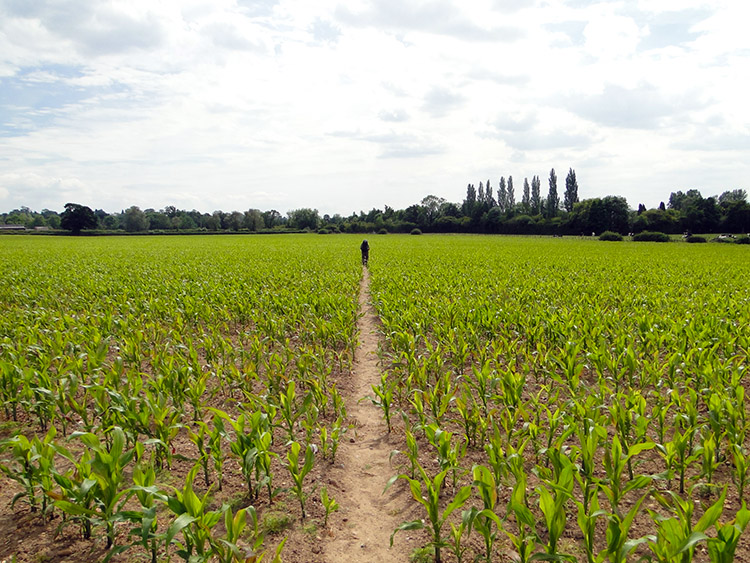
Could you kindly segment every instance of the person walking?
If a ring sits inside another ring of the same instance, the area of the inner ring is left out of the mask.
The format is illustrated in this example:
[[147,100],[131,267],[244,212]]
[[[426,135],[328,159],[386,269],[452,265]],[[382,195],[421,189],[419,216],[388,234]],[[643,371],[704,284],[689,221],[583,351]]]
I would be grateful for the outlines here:
[[360,246],[360,248],[362,256],[362,263],[364,266],[368,266],[369,256],[369,244],[367,240],[368,239],[365,239]]

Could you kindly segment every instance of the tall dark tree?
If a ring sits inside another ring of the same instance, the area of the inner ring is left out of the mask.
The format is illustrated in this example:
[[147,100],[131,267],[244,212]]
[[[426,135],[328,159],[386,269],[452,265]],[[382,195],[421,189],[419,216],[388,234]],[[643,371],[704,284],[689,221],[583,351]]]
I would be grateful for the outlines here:
[[559,198],[557,188],[557,177],[553,167],[550,172],[549,181],[549,189],[546,209],[548,218],[556,218],[559,207]]
[[530,187],[527,176],[524,180],[523,189],[523,193],[521,202],[524,213],[529,213],[531,210]]
[[539,177],[535,175],[532,177],[531,190],[531,210],[534,215],[540,215],[542,206],[541,191],[541,186]]
[[499,182],[498,193],[498,198],[497,202],[501,212],[505,212],[508,208],[507,203],[507,195],[506,182],[504,177],[501,177]]
[[507,183],[507,198],[506,202],[508,211],[512,211],[515,206],[515,197],[513,181],[513,177],[509,175]]
[[468,184],[467,189],[466,197],[462,205],[462,211],[465,216],[472,216],[476,202],[476,190],[473,184]]
[[488,207],[491,208],[497,206],[497,203],[494,196],[494,192],[490,184],[490,180],[488,179],[486,184],[485,197],[485,201]]
[[74,234],[78,234],[85,229],[93,229],[97,227],[97,219],[90,207],[74,203],[65,203],[65,209],[60,217],[60,224],[61,228],[70,231]]
[[578,186],[575,171],[570,167],[566,180],[566,188],[564,196],[564,206],[567,212],[572,212],[575,204],[579,201],[578,194]]

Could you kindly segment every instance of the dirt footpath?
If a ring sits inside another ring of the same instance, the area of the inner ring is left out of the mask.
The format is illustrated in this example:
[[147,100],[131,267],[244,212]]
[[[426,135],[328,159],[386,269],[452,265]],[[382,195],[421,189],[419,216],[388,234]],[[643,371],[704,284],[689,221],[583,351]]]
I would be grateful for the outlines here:
[[333,537],[327,546],[326,561],[333,563],[384,562],[407,561],[412,550],[421,543],[414,537],[409,537],[409,532],[401,532],[393,548],[389,548],[389,539],[394,529],[405,520],[411,520],[414,516],[408,513],[410,497],[402,482],[397,483],[383,494],[388,479],[397,472],[389,463],[389,454],[397,446],[395,440],[391,443],[381,410],[364,397],[373,396],[372,385],[380,383],[381,371],[378,362],[378,320],[373,307],[369,302],[369,272],[364,269],[359,298],[360,310],[363,314],[358,321],[360,340],[355,356],[353,376],[354,380],[354,393],[347,401],[348,417],[356,426],[348,432],[341,446],[335,467],[331,469],[329,482],[333,484],[333,493],[341,507],[330,525]]

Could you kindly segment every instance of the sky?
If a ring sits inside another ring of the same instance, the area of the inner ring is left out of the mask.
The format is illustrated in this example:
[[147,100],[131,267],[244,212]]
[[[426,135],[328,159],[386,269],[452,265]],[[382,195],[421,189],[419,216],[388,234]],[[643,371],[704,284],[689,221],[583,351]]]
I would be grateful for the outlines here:
[[131,206],[159,209],[169,205],[203,212],[311,208],[330,214],[408,207],[430,194],[460,203],[469,184],[489,183],[495,191],[501,177],[513,176],[517,200],[525,177],[540,176],[544,195],[551,168],[556,170],[560,194],[569,168],[576,170],[580,199],[620,194],[633,206],[655,207],[673,191],[697,188],[707,197],[737,188],[750,189],[750,33],[750,3],[745,0],[633,0],[621,1],[549,0],[0,0],[0,212],[23,206],[61,211],[68,201],[114,213]]

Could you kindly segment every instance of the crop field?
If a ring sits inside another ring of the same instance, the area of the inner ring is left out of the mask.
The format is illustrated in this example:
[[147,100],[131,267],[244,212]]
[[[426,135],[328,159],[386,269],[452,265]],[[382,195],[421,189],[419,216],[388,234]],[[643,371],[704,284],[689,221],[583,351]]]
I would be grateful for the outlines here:
[[357,423],[348,411],[363,398],[353,395],[360,317],[357,298],[364,287],[378,317],[380,371],[367,400],[383,419],[377,431],[387,445],[388,472],[371,477],[409,506],[392,514],[393,561],[569,561],[750,562],[749,511],[750,444],[747,395],[750,340],[750,258],[743,246],[598,242],[594,240],[471,236],[370,236],[369,288],[362,285],[357,236],[280,235],[259,236],[82,238],[0,237],[0,560],[37,561],[260,561],[327,561],[325,545],[358,523],[345,520],[346,498],[332,477],[342,450],[359,441]]

